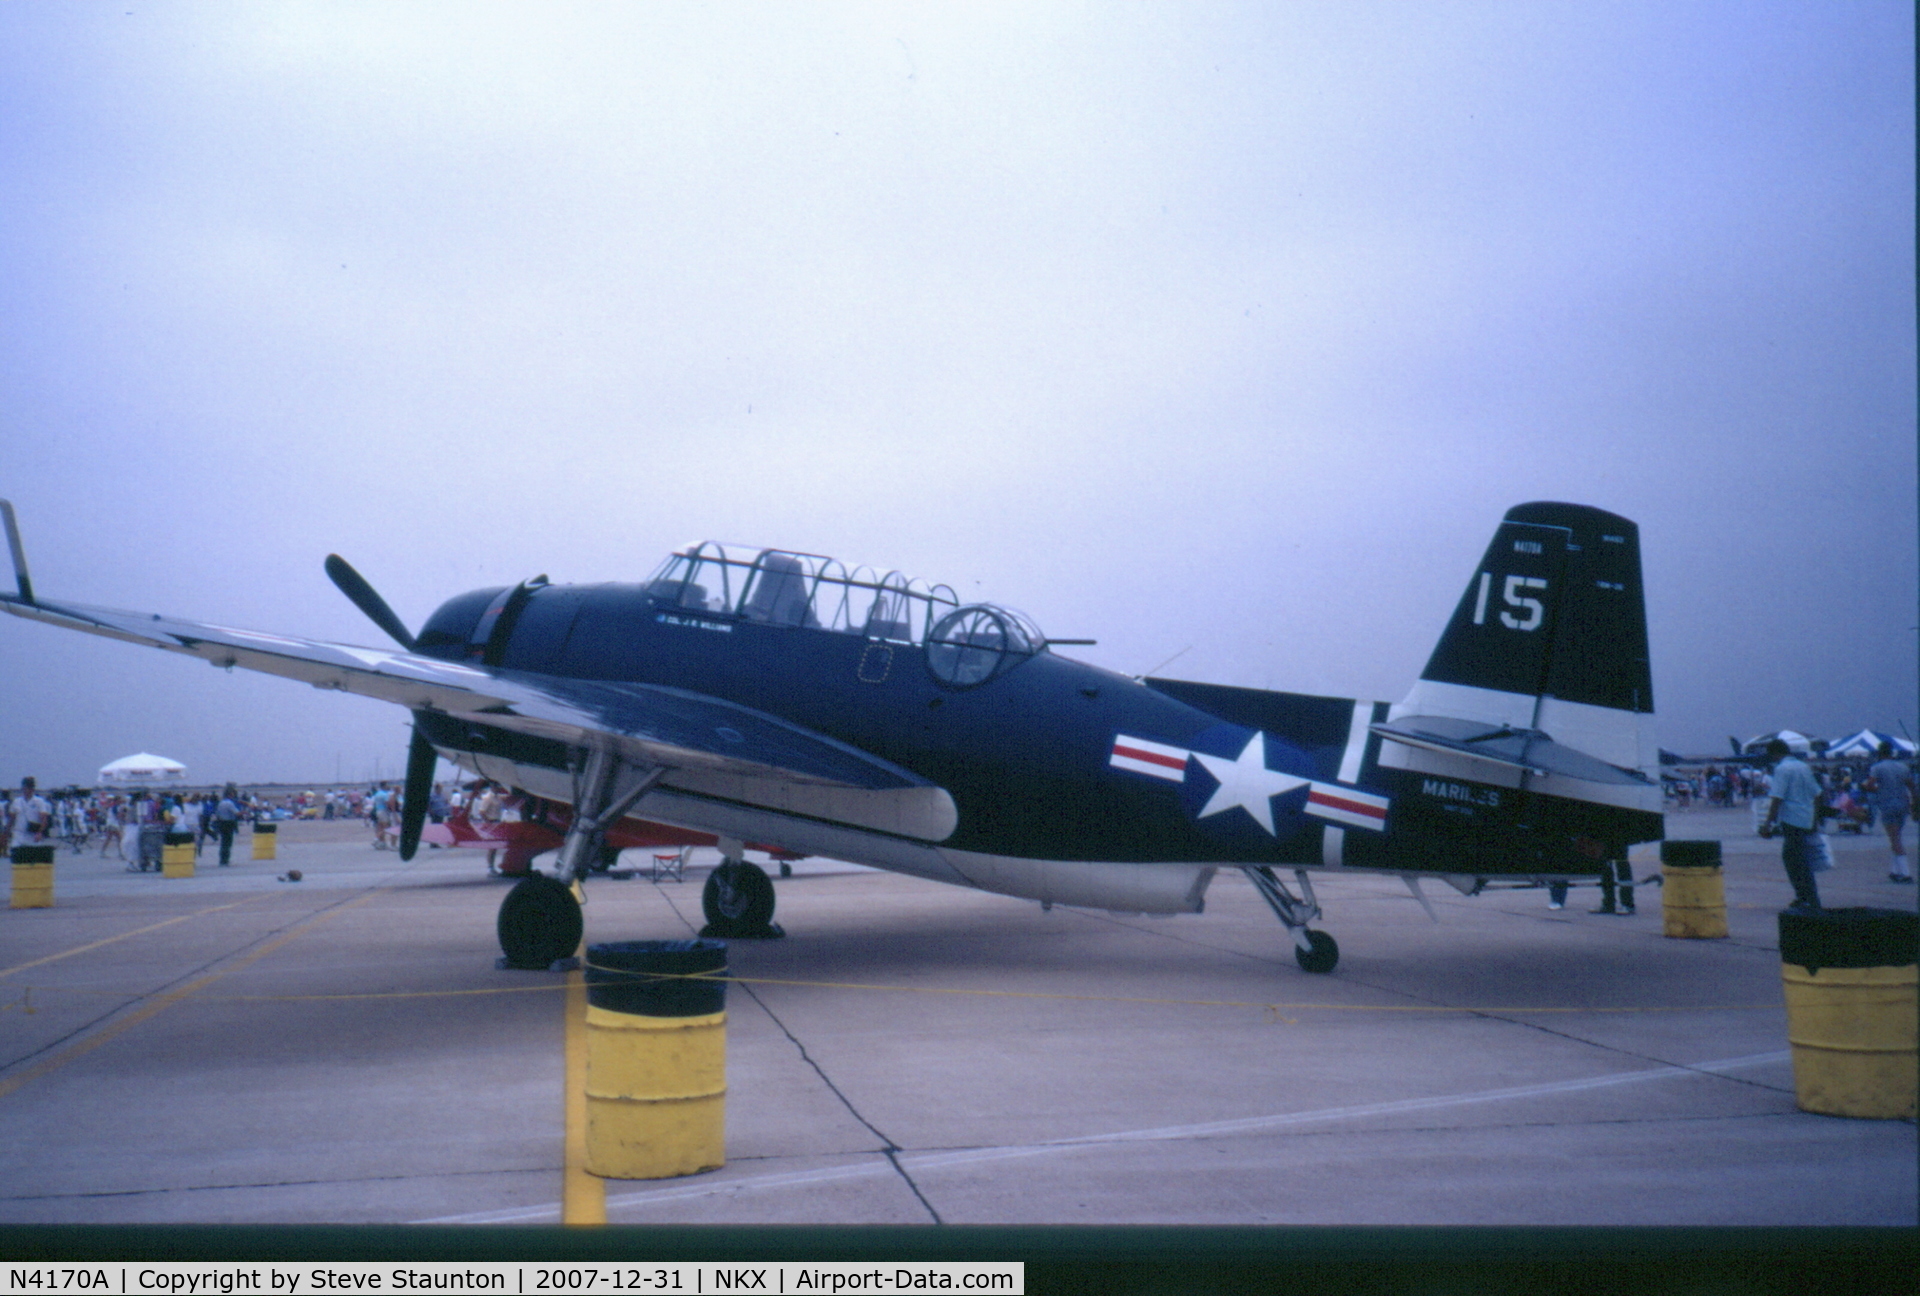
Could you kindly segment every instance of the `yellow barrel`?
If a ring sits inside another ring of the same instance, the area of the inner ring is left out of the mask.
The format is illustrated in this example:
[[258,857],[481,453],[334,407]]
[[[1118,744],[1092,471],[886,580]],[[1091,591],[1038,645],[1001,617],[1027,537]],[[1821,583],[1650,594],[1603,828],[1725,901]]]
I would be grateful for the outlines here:
[[194,834],[186,832],[167,832],[163,846],[162,867],[163,876],[171,878],[190,878],[195,876],[195,855]]
[[1779,914],[1783,982],[1798,1107],[1811,1112],[1864,1118],[1914,1119],[1920,1080],[1920,1003],[1915,994],[1920,972],[1920,916],[1908,911],[1857,908]]
[[27,845],[13,848],[10,854],[12,868],[10,905],[12,909],[53,907],[53,867],[55,847],[50,845]]
[[1670,938],[1724,938],[1728,936],[1720,841],[1665,841],[1661,842],[1663,934]]
[[252,826],[252,845],[251,858],[255,860],[275,860],[277,856],[277,825],[270,822],[255,822]]
[[604,1178],[649,1179],[686,1175],[724,1165],[725,1041],[725,943],[709,940],[630,942],[589,946],[587,955],[586,1066],[586,1170]]

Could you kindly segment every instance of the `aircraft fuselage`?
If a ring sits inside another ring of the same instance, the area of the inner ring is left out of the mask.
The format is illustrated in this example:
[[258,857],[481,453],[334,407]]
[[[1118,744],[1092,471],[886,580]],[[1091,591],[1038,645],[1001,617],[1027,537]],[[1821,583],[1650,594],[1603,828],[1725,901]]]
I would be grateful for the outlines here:
[[[421,652],[547,676],[671,686],[750,707],[883,758],[947,790],[958,811],[958,823],[943,850],[1047,861],[1338,866],[1492,873],[1591,872],[1606,849],[1659,833],[1624,813],[1611,841],[1598,840],[1586,805],[1579,831],[1558,827],[1553,798],[1517,789],[1380,767],[1380,741],[1367,727],[1387,715],[1384,704],[1165,681],[1143,682],[1061,656],[1045,647],[1002,657],[984,679],[973,681],[940,659],[941,646],[688,608],[639,584],[480,590],[445,604],[421,634]],[[563,764],[564,747],[444,719],[426,731],[448,754],[477,750],[524,765]]]

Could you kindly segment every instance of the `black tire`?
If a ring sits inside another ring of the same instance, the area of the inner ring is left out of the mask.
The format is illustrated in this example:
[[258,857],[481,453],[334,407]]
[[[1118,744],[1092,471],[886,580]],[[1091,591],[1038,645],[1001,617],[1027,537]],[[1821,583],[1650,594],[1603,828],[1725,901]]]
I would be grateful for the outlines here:
[[621,852],[619,848],[608,845],[602,844],[598,852],[596,860],[589,866],[590,873],[605,874],[618,864]]
[[773,885],[767,874],[756,865],[743,861],[734,864],[724,863],[709,874],[702,892],[703,913],[710,927],[738,931],[762,929],[769,925],[774,914],[776,899]]
[[581,910],[570,888],[556,879],[536,872],[519,881],[503,900],[496,923],[499,942],[508,964],[517,968],[544,968],[576,953],[584,931]]
[[1306,936],[1311,946],[1311,950],[1302,949],[1295,944],[1295,957],[1301,968],[1308,973],[1323,974],[1331,972],[1337,964],[1339,955],[1337,943],[1330,935],[1322,931],[1306,931]]

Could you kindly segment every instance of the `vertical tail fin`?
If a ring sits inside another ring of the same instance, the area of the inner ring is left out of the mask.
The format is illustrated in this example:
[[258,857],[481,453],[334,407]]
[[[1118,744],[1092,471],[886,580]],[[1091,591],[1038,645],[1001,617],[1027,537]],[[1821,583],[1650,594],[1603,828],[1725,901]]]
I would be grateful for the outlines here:
[[1420,678],[1425,681],[1640,713],[1653,711],[1637,525],[1626,519],[1591,507],[1553,503],[1520,504],[1508,512]]
[[[1508,747],[1472,725],[1525,733],[1623,770],[1653,775],[1659,762],[1651,725],[1653,699],[1637,525],[1625,518],[1587,506],[1545,502],[1519,505],[1506,514],[1417,684],[1389,718],[1438,718],[1472,724],[1454,727],[1461,752]],[[1448,773],[1476,768],[1441,757]]]

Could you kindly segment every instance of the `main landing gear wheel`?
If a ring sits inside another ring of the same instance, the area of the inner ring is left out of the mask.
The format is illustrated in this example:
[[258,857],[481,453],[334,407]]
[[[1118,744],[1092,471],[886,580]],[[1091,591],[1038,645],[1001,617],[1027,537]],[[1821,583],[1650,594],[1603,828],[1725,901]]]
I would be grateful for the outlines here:
[[1301,968],[1308,973],[1322,974],[1331,972],[1337,964],[1339,955],[1337,941],[1324,931],[1310,930],[1304,933],[1312,949],[1304,949],[1295,944],[1295,958]]
[[774,887],[768,875],[756,865],[743,861],[726,860],[709,874],[702,892],[702,908],[708,924],[700,933],[702,937],[728,939],[769,939],[784,936],[783,930],[771,922],[776,902]]
[[583,933],[583,921],[580,907],[569,886],[550,876],[534,873],[518,882],[503,900],[498,916],[497,931],[506,966],[521,969],[542,969],[577,952]]

